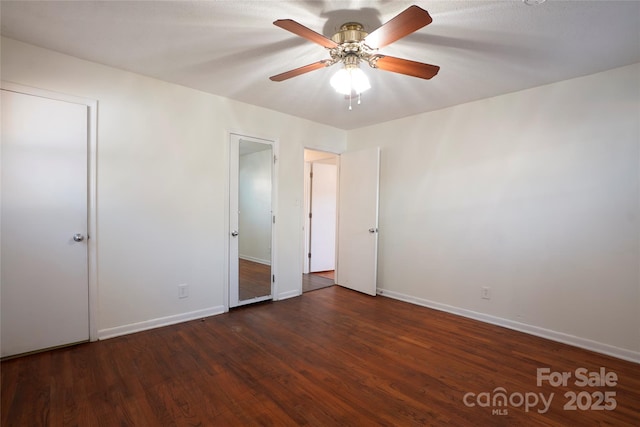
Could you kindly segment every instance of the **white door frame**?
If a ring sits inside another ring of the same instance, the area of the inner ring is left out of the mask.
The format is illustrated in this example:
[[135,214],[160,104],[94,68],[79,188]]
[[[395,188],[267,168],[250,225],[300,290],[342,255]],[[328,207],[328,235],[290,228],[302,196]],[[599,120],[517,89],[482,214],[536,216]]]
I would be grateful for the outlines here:
[[88,133],[87,148],[87,225],[88,291],[89,323],[88,327],[90,341],[96,341],[98,337],[97,313],[98,301],[97,251],[97,203],[96,196],[97,174],[97,117],[98,101],[57,92],[27,86],[1,80],[0,86],[2,90],[61,101],[73,103],[87,106],[88,111],[87,124]]
[[228,312],[230,308],[230,272],[229,268],[230,260],[230,238],[231,240],[230,216],[231,194],[230,190],[231,182],[231,169],[230,165],[231,147],[231,140],[233,135],[248,140],[253,140],[270,144],[272,148],[272,153],[274,161],[272,165],[272,215],[274,219],[272,223],[271,250],[271,268],[272,278],[275,277],[272,281],[272,287],[271,300],[278,301],[277,245],[277,237],[278,215],[277,211],[278,189],[279,142],[277,138],[273,138],[265,136],[258,136],[239,131],[228,130],[226,134],[224,154],[225,158],[226,179],[225,186],[225,221],[224,229],[225,235],[224,242],[225,246],[223,272],[224,276],[223,283],[223,290],[224,312]]

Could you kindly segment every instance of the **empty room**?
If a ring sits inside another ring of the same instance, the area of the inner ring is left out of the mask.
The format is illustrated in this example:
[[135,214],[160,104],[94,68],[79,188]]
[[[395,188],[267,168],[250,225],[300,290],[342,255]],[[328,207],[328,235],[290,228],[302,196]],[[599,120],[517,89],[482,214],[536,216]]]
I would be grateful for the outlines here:
[[490,1],[0,1],[1,152],[0,417],[1,426],[316,426],[639,425],[640,395],[640,1],[494,0]]

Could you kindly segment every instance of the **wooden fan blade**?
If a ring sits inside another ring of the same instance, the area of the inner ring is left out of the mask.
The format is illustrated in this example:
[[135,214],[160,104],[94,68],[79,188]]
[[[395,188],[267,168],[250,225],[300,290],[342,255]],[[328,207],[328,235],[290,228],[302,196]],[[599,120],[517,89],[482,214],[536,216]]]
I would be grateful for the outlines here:
[[400,39],[431,23],[432,19],[427,11],[415,5],[414,4],[368,35],[364,40],[365,44],[373,49],[377,49],[388,45]]
[[432,65],[390,56],[384,56],[380,55],[375,62],[375,67],[383,70],[407,75],[425,79],[430,79],[436,75],[441,67]]
[[333,48],[338,46],[337,43],[291,19],[284,19],[280,20],[276,20],[273,24],[297,35],[320,45],[326,48]]
[[275,81],[282,81],[306,73],[325,67],[329,65],[331,61],[327,60],[323,60],[310,64],[276,75],[270,77],[270,80]]

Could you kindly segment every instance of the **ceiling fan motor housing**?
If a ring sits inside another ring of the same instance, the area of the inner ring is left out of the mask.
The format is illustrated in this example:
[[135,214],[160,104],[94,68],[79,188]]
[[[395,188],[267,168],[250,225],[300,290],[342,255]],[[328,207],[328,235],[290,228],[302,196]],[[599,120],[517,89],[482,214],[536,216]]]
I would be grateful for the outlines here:
[[359,23],[353,22],[349,22],[341,26],[339,31],[332,36],[330,39],[339,44],[346,43],[358,43],[362,41],[369,34],[364,31],[364,27]]
[[343,62],[346,68],[356,68],[361,60],[365,60],[373,67],[375,67],[375,59],[372,50],[363,42],[368,33],[364,31],[362,24],[354,22],[349,22],[342,25],[339,31],[333,35],[331,39],[339,45],[337,47],[330,49],[330,53],[332,60],[326,65],[331,65],[338,62]]

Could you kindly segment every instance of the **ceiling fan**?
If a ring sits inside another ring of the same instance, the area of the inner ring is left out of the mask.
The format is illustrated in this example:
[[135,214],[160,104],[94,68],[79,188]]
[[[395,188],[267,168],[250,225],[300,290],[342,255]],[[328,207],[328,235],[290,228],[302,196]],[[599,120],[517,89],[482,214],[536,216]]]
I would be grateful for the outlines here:
[[[270,80],[279,82],[322,68],[341,62],[345,65],[332,79],[332,85],[339,92],[350,96],[354,92],[359,95],[363,91],[370,87],[367,80],[359,85],[354,78],[356,73],[364,74],[359,68],[359,63],[363,61],[368,63],[371,67],[425,79],[432,79],[438,72],[441,67],[400,58],[378,54],[377,50],[394,42],[416,31],[432,22],[432,18],[427,11],[415,5],[408,8],[369,34],[364,29],[360,23],[354,22],[345,23],[330,39],[290,19],[275,20],[275,25],[322,46],[329,51],[330,58],[313,63],[279,74],[270,77]],[[342,77],[337,76],[342,72]]]

